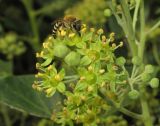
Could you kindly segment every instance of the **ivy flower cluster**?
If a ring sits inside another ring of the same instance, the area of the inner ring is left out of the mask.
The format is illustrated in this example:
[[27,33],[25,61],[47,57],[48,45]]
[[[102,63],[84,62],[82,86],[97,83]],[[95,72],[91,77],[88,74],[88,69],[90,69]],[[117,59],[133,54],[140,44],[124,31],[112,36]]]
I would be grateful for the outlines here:
[[14,33],[10,32],[11,33],[7,33],[5,36],[1,36],[0,39],[0,53],[4,54],[5,56],[6,54],[7,59],[11,60],[12,58],[13,60],[13,57],[21,54],[25,51],[25,47],[22,41],[18,40],[18,36]]
[[39,91],[44,91],[48,97],[52,96],[56,93],[60,93],[64,98],[61,103],[62,107],[61,111],[57,112],[53,110],[53,114],[51,119],[56,122],[63,125],[71,125],[74,123],[82,123],[87,126],[92,125],[96,125],[100,123],[105,123],[105,115],[111,108],[110,104],[107,104],[103,98],[100,93],[103,88],[103,94],[108,98],[116,102],[120,102],[123,96],[129,92],[127,90],[129,86],[127,83],[128,79],[128,73],[124,66],[125,62],[125,58],[121,57],[115,58],[114,51],[118,48],[123,46],[123,42],[119,42],[118,46],[114,41],[115,39],[115,34],[111,32],[108,37],[105,36],[102,29],[97,30],[97,31],[93,28],[87,29],[85,25],[85,26],[81,31],[81,37],[71,31],[66,31],[62,30],[58,35],[56,39],[50,36],[44,41],[42,51],[36,54],[36,55],[39,60],[39,62],[35,65],[39,72],[34,76],[37,78],[33,85],[33,88]]

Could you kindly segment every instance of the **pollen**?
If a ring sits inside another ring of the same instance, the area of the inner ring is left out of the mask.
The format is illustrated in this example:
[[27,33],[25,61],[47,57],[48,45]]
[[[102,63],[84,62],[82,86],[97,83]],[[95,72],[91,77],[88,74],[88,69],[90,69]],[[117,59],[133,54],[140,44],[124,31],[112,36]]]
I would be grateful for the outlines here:
[[73,38],[75,35],[75,33],[70,33],[69,36],[69,38]]
[[116,48],[116,44],[114,42],[112,45],[113,48]]
[[90,28],[91,33],[92,32],[95,32],[95,29],[94,28]]
[[81,28],[81,32],[84,33],[86,32],[87,28],[83,28],[82,30]]
[[48,43],[43,43],[43,48],[48,48]]
[[123,42],[121,41],[119,46],[122,47],[123,46]]
[[89,92],[93,91],[93,87],[91,86],[89,86],[87,90],[89,91],[87,92]]
[[102,42],[106,42],[106,36],[104,34],[102,37]]
[[83,76],[79,78],[81,79],[79,80],[85,80],[85,77]]
[[92,65],[91,67],[90,65],[88,68],[88,71],[92,71],[93,69]]
[[54,80],[60,81],[61,79],[60,75],[58,74],[57,75],[56,74],[54,78],[56,79]]
[[97,32],[97,34],[103,34],[104,33],[103,29],[99,29]]
[[36,63],[36,68],[39,68],[40,67],[40,63]]
[[48,68],[47,68],[49,71],[52,70],[53,66],[51,65],[50,64]]
[[105,69],[100,69],[99,72],[101,74],[103,74],[105,71]]
[[53,89],[51,88],[49,88],[44,91],[49,95],[51,92],[52,94]]
[[39,58],[40,56],[40,54],[38,53],[36,53],[36,57]]
[[60,34],[61,36],[65,36],[66,35],[66,31],[65,30],[61,30]]
[[41,73],[37,73],[38,78],[39,77],[42,77],[44,75]]
[[32,88],[35,89],[37,88],[37,84],[33,83],[35,84],[32,84]]
[[44,55],[44,51],[41,51],[40,53],[40,57],[43,57]]
[[50,36],[49,39],[50,41],[52,38],[52,36]]
[[110,32],[110,37],[115,37],[115,33],[113,31],[111,34]]
[[82,24],[82,27],[85,28],[86,28],[86,24]]

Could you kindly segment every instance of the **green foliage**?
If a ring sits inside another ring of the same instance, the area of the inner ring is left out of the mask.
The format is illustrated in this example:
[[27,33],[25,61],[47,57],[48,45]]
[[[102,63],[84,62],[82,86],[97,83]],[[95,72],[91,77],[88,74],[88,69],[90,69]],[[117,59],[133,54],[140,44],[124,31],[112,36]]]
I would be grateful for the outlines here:
[[18,36],[14,33],[9,33],[4,36],[1,36],[0,39],[0,44],[1,42],[0,47],[0,52],[4,54],[5,56],[6,54],[7,59],[11,60],[13,57],[21,54],[25,51],[25,47],[22,41],[18,40]]
[[[57,103],[62,100],[60,100],[60,97],[57,93],[54,97],[48,98],[46,98],[43,94],[37,93],[32,89],[32,84],[34,80],[34,77],[32,76],[19,76],[15,77],[9,77],[0,80],[0,100],[1,102],[6,104],[11,107],[21,111],[25,111],[33,115],[40,117],[50,118],[50,117],[52,113],[52,109],[53,107],[58,109],[59,107],[60,109],[60,105],[57,106]],[[54,102],[53,100],[54,98]]]
[[[85,126],[90,125],[100,125],[123,126],[132,125],[143,126],[158,126],[160,123],[159,116],[160,118],[159,87],[160,56],[159,49],[160,22],[158,18],[160,13],[158,6],[159,0],[150,1],[148,0],[99,0],[51,0],[47,1],[39,0],[23,0],[14,2],[7,0],[5,1],[0,1],[0,9],[1,13],[0,20],[0,56],[4,59],[11,60],[8,62],[0,60],[0,101],[8,105],[12,108],[22,111],[26,111],[31,114],[45,118],[50,118],[55,122],[65,125],[77,125],[74,123],[83,123]],[[74,15],[89,25],[96,27],[103,26],[105,24],[107,31],[113,31],[117,34],[112,33],[106,38],[103,34],[103,30],[95,31],[95,29],[88,30],[82,29],[80,37],[72,33],[64,32],[55,39],[52,37],[47,38],[43,44],[43,50],[35,55],[40,59],[36,65],[39,72],[36,76],[36,80],[32,86],[39,91],[38,93],[31,88],[34,78],[33,76],[10,76],[22,67],[26,67],[21,72],[26,74],[28,69],[32,69],[32,64],[28,64],[25,60],[29,61],[34,59],[30,55],[32,51],[27,49],[30,59],[23,57],[18,57],[20,61],[25,62],[23,64],[15,59],[13,62],[13,58],[23,53],[26,49],[23,43],[24,42],[36,51],[41,49],[40,43],[51,29],[51,22],[58,17],[62,17],[63,13]],[[17,114],[9,110],[4,106],[0,105],[1,109],[0,114],[4,119],[0,119],[0,124],[3,125],[3,120],[7,126],[11,126],[12,117],[17,118]],[[119,57],[116,57],[114,51],[124,43],[117,45],[113,41],[117,38],[124,41],[125,46],[121,49],[116,51]],[[44,119],[38,122],[38,126],[51,125],[51,123]],[[21,126],[23,126],[26,116],[23,114],[20,118]],[[133,117],[125,120],[122,114]],[[47,99],[45,96],[42,91],[46,93]],[[108,18],[110,22],[108,25]]]
[[5,62],[0,60],[0,79],[2,79],[10,75],[12,75],[12,63],[10,62]]

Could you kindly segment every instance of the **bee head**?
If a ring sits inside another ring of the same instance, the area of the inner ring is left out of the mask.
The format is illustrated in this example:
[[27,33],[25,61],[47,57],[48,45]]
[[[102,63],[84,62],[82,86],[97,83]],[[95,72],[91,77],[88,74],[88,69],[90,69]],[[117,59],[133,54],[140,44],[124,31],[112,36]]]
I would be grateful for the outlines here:
[[77,20],[73,23],[73,27],[76,31],[80,31],[82,26],[82,24],[81,20]]

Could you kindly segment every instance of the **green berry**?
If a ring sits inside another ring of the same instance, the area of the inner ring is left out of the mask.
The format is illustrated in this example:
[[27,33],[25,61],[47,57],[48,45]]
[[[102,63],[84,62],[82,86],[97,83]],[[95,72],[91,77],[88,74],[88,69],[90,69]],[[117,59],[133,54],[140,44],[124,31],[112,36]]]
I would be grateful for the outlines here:
[[132,62],[133,64],[138,66],[141,65],[142,61],[140,57],[136,56],[132,58]]
[[154,71],[154,67],[153,66],[149,64],[150,65],[146,65],[145,68],[145,72],[148,73],[153,73]]
[[57,44],[59,45],[55,45],[54,50],[54,55],[60,58],[64,58],[68,53],[69,52],[69,48],[66,46],[62,44]]
[[153,88],[158,88],[159,84],[159,79],[157,78],[153,78],[150,82],[150,86]]
[[110,9],[106,9],[104,10],[104,14],[106,17],[110,17],[111,15],[112,14]]
[[129,94],[128,94],[131,99],[137,99],[139,96],[139,92],[138,91],[134,89],[135,90],[130,91]]
[[124,57],[120,57],[116,59],[116,64],[120,66],[125,66],[123,65],[127,62],[126,61]]
[[151,75],[147,73],[143,73],[141,76],[141,78],[143,82],[147,82],[151,79]]
[[77,53],[73,51],[69,53],[65,58],[65,62],[70,66],[75,66],[79,64],[80,62],[80,55]]

